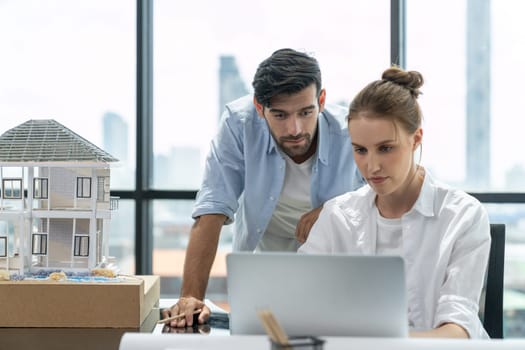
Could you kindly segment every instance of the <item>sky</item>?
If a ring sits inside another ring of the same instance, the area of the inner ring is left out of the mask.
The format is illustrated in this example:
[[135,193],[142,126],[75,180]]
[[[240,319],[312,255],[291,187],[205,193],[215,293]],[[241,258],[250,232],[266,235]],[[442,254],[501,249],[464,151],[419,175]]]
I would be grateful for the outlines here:
[[[154,30],[154,152],[166,154],[175,146],[199,147],[203,158],[216,131],[218,116],[218,66],[220,54],[235,55],[242,76],[249,88],[257,64],[278,48],[290,47],[308,52],[319,59],[329,102],[347,102],[367,83],[378,78],[389,65],[389,0],[304,2],[297,0],[248,1],[234,0],[189,2],[158,0],[154,2],[155,25]],[[102,142],[102,115],[108,111],[119,113],[130,125],[129,140],[134,140],[135,110],[135,5],[126,0],[73,2],[61,0],[0,0],[0,123],[2,132],[29,119],[53,118],[100,146]],[[424,143],[422,163],[431,169],[436,176],[447,182],[460,183],[465,177],[465,39],[466,1],[408,0],[407,68],[421,71],[426,80],[420,100],[424,115]],[[505,171],[517,164],[525,168],[525,157],[520,153],[519,140],[524,129],[521,86],[525,78],[525,28],[519,16],[524,13],[525,2],[518,0],[500,0],[492,2],[492,166],[493,189],[503,188]]]

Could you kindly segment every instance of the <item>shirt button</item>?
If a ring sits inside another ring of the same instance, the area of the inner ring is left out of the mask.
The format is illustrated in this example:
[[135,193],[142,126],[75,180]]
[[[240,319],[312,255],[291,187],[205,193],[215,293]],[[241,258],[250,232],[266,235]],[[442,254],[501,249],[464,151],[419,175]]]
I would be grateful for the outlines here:
[[272,200],[273,202],[274,198],[273,196],[272,196],[270,196],[270,200]]
[[257,233],[260,233],[261,231],[261,229],[259,227],[257,230]]

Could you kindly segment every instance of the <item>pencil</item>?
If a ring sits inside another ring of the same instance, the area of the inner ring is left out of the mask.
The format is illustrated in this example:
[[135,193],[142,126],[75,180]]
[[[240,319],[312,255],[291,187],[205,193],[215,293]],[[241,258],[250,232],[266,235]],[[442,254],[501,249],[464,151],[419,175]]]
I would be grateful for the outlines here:
[[272,312],[268,310],[259,310],[257,313],[267,333],[272,340],[273,341],[283,347],[283,349],[291,349],[288,341],[288,337],[283,328],[279,324],[275,318]]
[[[157,322],[157,324],[164,324],[169,322],[186,316],[185,312],[180,314],[176,315],[166,318],[162,319]],[[201,312],[203,310],[201,309],[196,309],[193,313],[193,314],[197,314]]]

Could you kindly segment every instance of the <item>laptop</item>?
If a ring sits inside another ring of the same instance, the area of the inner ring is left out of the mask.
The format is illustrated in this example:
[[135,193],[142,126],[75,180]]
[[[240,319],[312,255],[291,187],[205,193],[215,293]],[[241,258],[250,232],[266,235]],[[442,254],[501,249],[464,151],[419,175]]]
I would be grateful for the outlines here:
[[227,255],[227,271],[228,297],[230,309],[230,331],[232,335],[249,334],[266,334],[257,313],[258,310],[269,309],[289,336],[358,336],[381,337],[408,337],[408,323],[405,278],[403,258],[396,256],[377,256],[330,254],[268,253],[235,252]]

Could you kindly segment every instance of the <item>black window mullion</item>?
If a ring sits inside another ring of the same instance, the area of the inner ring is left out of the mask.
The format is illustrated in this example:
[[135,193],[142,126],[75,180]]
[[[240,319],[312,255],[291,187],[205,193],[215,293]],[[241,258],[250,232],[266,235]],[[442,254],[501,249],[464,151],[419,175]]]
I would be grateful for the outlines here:
[[513,204],[525,204],[525,193],[500,192],[485,192],[481,193],[468,193],[479,200],[480,202],[485,203]]
[[143,195],[149,189],[151,184],[153,164],[153,149],[152,145],[153,131],[153,35],[153,0],[137,0],[137,87],[136,126],[137,130],[136,149],[136,188],[135,197],[136,201],[135,230],[135,258],[136,274],[152,274],[152,234],[151,201]]
[[398,66],[402,68],[406,68],[406,6],[406,0],[391,0],[391,19],[390,34],[391,40],[390,63]]

